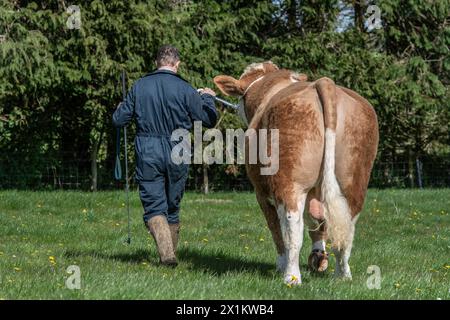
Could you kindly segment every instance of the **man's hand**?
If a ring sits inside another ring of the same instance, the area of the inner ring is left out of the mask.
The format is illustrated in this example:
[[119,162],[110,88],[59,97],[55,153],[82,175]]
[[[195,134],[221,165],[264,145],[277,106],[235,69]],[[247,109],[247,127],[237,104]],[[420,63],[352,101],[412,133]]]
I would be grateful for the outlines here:
[[202,89],[198,89],[198,91],[201,95],[206,94],[213,95],[211,96],[216,96],[216,94],[212,89],[208,88],[200,88]]

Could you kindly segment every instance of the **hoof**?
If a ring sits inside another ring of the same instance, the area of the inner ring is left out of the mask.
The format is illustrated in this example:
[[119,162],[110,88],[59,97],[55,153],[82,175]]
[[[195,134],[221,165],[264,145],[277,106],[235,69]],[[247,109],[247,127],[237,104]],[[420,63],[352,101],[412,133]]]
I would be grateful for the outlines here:
[[335,278],[341,280],[347,281],[351,281],[352,280],[352,276],[350,272],[344,273],[339,272],[335,272],[334,275]]
[[323,272],[327,269],[328,265],[328,253],[322,250],[314,249],[311,253],[308,259],[308,264],[312,271],[317,272]]
[[287,275],[284,277],[284,281],[287,286],[289,287],[296,286],[301,284],[301,275],[294,275],[290,274],[292,275]]

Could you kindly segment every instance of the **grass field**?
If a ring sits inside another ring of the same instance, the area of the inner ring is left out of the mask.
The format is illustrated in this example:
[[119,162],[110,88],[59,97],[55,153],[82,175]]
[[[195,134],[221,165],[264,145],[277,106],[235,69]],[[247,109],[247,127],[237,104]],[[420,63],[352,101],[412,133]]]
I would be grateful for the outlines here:
[[[333,279],[334,259],[332,255],[329,268],[325,276],[316,276],[308,271],[306,265],[311,243],[306,235],[300,261],[303,279],[302,286],[290,288],[283,284],[282,278],[275,270],[276,255],[271,236],[252,193],[215,193],[207,196],[187,192],[182,205],[182,230],[179,251],[180,265],[175,269],[157,266],[157,254],[152,240],[147,234],[142,223],[140,203],[136,191],[132,196],[132,242],[130,246],[124,243],[127,227],[123,192],[100,192],[96,193],[0,191],[0,299],[261,299],[450,299],[450,189],[435,190],[370,190],[364,210],[357,224],[355,241],[350,262],[354,281],[348,282]],[[70,265],[79,265],[81,273],[81,290],[70,290],[64,284],[69,275],[65,269]],[[372,265],[379,266],[381,273],[381,289],[368,289],[366,282],[370,276],[366,269]]]

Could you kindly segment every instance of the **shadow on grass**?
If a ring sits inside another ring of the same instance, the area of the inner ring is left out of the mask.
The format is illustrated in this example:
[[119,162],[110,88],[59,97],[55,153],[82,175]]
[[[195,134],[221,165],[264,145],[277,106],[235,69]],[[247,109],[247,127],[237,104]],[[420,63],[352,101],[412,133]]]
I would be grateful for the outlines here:
[[[258,273],[259,275],[272,278],[275,273],[275,264],[267,263],[253,260],[249,260],[245,257],[234,257],[221,253],[216,253],[206,252],[201,250],[188,248],[181,248],[178,252],[177,256],[180,264],[187,263],[189,269],[206,272],[217,275],[221,275],[226,273],[233,272]],[[88,251],[76,250],[67,250],[64,255],[69,258],[92,257],[90,258],[118,261],[126,263],[137,264],[144,262],[149,262],[155,266],[159,266],[158,259],[152,251],[148,250],[139,249],[128,252],[114,253],[104,253],[100,251],[86,250]]]
[[231,272],[239,272],[258,273],[259,275],[272,278],[275,271],[275,264],[266,263],[261,261],[249,260],[245,257],[241,257],[237,256],[233,257],[222,253],[212,253],[189,248],[184,248],[179,251],[178,255],[181,262],[186,262],[191,264],[191,269],[198,270],[214,274],[220,275]]

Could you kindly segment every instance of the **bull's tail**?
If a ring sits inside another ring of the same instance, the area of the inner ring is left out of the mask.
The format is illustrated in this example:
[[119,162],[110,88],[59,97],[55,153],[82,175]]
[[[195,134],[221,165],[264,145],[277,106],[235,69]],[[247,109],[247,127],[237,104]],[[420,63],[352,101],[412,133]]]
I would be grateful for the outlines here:
[[334,82],[327,78],[320,78],[315,85],[323,108],[325,131],[325,149],[323,165],[323,172],[321,188],[321,196],[324,207],[324,215],[327,226],[327,232],[333,248],[342,249],[346,248],[351,245],[354,228],[349,207],[346,199],[342,193],[335,174],[336,127],[337,121],[336,98],[336,88]]

